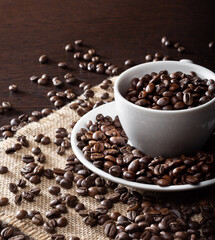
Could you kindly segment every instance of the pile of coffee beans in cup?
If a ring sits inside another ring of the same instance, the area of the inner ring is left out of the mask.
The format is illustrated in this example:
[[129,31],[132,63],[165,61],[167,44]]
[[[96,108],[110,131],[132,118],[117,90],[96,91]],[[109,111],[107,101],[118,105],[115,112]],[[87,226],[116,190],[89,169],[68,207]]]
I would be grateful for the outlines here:
[[150,74],[146,74],[139,78],[135,78],[131,79],[131,84],[124,97],[129,101],[139,106],[153,109],[162,110],[174,110],[189,109],[206,103],[215,97],[215,81],[211,79],[202,79],[194,72],[190,72],[190,74],[186,74],[178,71],[173,73],[169,74],[167,70],[163,70],[158,73],[153,72]]
[[162,186],[189,184],[195,185],[202,181],[214,178],[215,176],[215,152],[207,152],[199,151],[192,155],[187,156],[183,155],[171,158],[165,158],[161,156],[155,157],[151,157],[144,154],[137,149],[127,143],[127,137],[122,127],[118,118],[112,119],[111,117],[98,114],[94,123],[91,121],[88,122],[86,128],[82,128],[77,134],[77,145],[82,151],[85,158],[93,163],[98,168],[102,169],[112,175],[112,176],[122,178],[129,181],[134,181],[147,184],[154,184]]

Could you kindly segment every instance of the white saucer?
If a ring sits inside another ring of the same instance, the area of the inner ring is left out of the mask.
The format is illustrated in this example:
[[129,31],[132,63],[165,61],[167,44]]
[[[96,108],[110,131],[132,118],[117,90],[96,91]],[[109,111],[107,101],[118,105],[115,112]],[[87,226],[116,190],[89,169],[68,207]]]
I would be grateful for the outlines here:
[[82,163],[84,165],[93,172],[111,181],[115,182],[119,184],[125,185],[129,187],[135,188],[152,191],[167,192],[181,191],[192,190],[202,188],[210,185],[215,184],[215,178],[210,180],[207,180],[202,182],[197,185],[192,185],[188,184],[184,185],[174,185],[165,187],[161,187],[157,185],[148,184],[140,183],[135,182],[126,180],[121,178],[115,177],[104,171],[94,166],[90,161],[86,160],[82,152],[77,146],[76,134],[78,133],[81,128],[86,128],[86,125],[89,120],[96,121],[96,116],[101,113],[105,116],[107,115],[113,118],[117,115],[116,109],[115,106],[115,102],[111,102],[98,107],[92,110],[83,116],[75,125],[75,126],[72,131],[71,140],[72,149],[77,157]]

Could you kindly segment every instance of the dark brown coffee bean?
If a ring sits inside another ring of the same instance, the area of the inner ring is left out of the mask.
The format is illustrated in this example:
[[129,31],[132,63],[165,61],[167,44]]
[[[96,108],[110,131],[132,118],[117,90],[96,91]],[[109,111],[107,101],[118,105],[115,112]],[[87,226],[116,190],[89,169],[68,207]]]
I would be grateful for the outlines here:
[[41,180],[40,176],[36,175],[34,175],[30,177],[29,181],[34,184],[38,184],[42,181]]
[[10,102],[4,101],[3,103],[2,101],[2,106],[4,110],[11,110],[12,108],[12,106]]
[[17,181],[17,186],[21,188],[25,188],[26,186],[26,181],[22,179],[21,179]]
[[56,209],[52,209],[48,211],[47,211],[45,215],[47,218],[51,219],[60,217],[61,213],[60,210]]
[[181,46],[182,47],[178,47],[177,51],[180,53],[185,52],[186,49],[185,48]]
[[18,188],[16,184],[14,183],[10,183],[9,186],[9,190],[13,193],[17,193],[18,192]]
[[6,174],[8,172],[8,168],[5,166],[0,166],[0,174]]
[[84,45],[83,44],[83,41],[81,40],[75,40],[74,44],[75,42],[75,45],[80,46]]
[[9,91],[14,92],[16,92],[18,88],[17,85],[13,84],[9,86]]
[[39,77],[34,75],[30,77],[30,81],[34,82],[38,82],[36,81],[40,78]]
[[57,228],[57,224],[55,219],[52,219],[44,223],[43,228],[44,226],[45,231],[47,231],[49,233],[54,233],[55,231],[56,226]]
[[73,51],[74,48],[72,44],[67,44],[65,47],[65,51],[69,52]]
[[25,191],[23,192],[22,193],[22,198],[27,201],[29,202],[33,202],[34,198],[34,194],[29,191]]
[[50,194],[54,195],[58,195],[60,192],[60,188],[57,186],[51,186],[51,188],[50,186],[48,190]]
[[150,54],[149,54],[145,56],[145,60],[148,62],[152,61],[153,60],[153,56]]
[[49,137],[45,136],[46,137],[42,137],[40,142],[45,145],[47,145],[51,142]]
[[21,220],[27,217],[27,211],[25,210],[19,210],[16,214],[16,218],[20,220]]
[[57,219],[57,226],[60,227],[65,227],[68,223],[68,221],[66,217],[59,217],[61,218]]
[[105,225],[104,231],[106,236],[110,238],[114,238],[117,232],[115,223],[109,223]]
[[68,64],[65,62],[60,62],[58,63],[58,67],[59,67],[63,69],[67,69],[68,68]]
[[4,227],[2,231],[1,229],[1,237],[6,238],[8,238],[12,236],[14,232],[14,229],[11,227],[6,227],[5,229]]
[[80,238],[75,236],[73,236],[68,240],[80,240]]
[[68,207],[74,208],[77,204],[78,202],[78,198],[77,197],[73,195],[69,195],[66,199],[66,204],[67,202]]
[[32,218],[32,223],[38,226],[44,225],[43,224],[43,219],[41,215],[42,214],[35,214]]
[[210,41],[212,42],[208,42],[210,43],[208,44],[209,48],[214,48],[215,46],[215,45],[214,41]]
[[31,150],[34,155],[39,155],[41,153],[41,149],[38,147],[33,147],[32,150]]
[[134,61],[130,59],[129,59],[125,61],[125,66],[134,66],[135,65],[135,61]]
[[4,206],[8,204],[9,203],[9,199],[5,197],[1,197],[0,200],[0,206]]
[[52,240],[65,240],[65,236],[62,234],[53,234],[51,237]]
[[38,187],[36,188],[34,188],[29,191],[35,196],[38,196],[41,191],[42,190]]
[[39,61],[42,65],[43,64],[47,63],[49,59],[48,59],[47,55],[42,55],[39,57]]

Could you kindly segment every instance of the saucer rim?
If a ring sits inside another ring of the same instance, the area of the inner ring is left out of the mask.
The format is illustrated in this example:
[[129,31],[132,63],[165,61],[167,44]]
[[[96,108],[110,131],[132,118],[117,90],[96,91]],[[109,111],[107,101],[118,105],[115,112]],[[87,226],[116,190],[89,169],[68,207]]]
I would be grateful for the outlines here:
[[89,161],[84,157],[82,152],[77,146],[76,134],[78,133],[81,128],[86,128],[86,124],[89,120],[94,121],[97,114],[101,114],[111,116],[112,118],[116,116],[117,114],[116,115],[115,101],[112,101],[112,102],[104,104],[90,111],[80,118],[75,125],[72,131],[71,138],[71,146],[73,151],[76,156],[84,166],[85,166],[90,170],[100,176],[113,182],[133,188],[145,190],[149,191],[166,192],[189,191],[198,189],[209,186],[215,184],[215,178],[213,179],[203,181],[196,185],[187,184],[181,185],[174,185],[163,187],[159,186],[159,185],[140,183],[132,181],[129,181],[122,178],[115,177],[108,173],[96,167]]

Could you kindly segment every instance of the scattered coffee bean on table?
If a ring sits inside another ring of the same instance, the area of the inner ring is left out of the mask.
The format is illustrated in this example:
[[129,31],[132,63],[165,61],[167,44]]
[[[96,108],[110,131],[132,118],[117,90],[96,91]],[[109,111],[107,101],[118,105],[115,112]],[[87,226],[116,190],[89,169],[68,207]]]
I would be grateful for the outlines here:
[[215,84],[214,80],[210,79],[202,79],[195,74],[197,73],[191,72],[190,74],[186,74],[181,72],[177,72],[169,74],[166,70],[157,73],[146,74],[142,77],[138,78],[133,78],[131,81],[131,85],[125,94],[125,98],[129,101],[139,106],[159,110],[176,110],[187,109],[195,107],[206,103],[215,97]]
[[47,55],[42,55],[39,57],[39,61],[42,65],[43,64],[47,63],[49,59],[48,59]]
[[18,88],[17,85],[13,84],[9,86],[9,91],[14,92],[16,92]]
[[214,41],[210,41],[212,42],[209,42],[208,46],[210,47],[208,48],[215,48],[215,42]]

